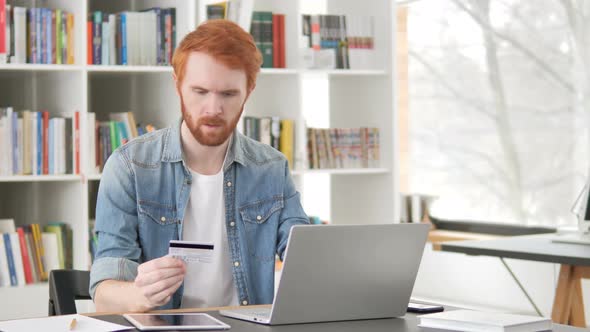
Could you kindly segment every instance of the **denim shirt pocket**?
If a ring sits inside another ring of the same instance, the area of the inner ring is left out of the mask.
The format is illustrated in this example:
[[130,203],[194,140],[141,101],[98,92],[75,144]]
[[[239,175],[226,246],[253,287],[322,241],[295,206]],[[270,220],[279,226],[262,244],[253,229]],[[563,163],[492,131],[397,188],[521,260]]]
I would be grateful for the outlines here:
[[240,212],[241,216],[244,221],[256,224],[262,224],[266,222],[275,212],[283,208],[283,199],[278,197],[265,200],[258,201],[251,203],[245,205],[240,208]]
[[239,208],[240,215],[243,221],[249,253],[254,258],[258,261],[270,262],[274,262],[277,232],[279,222],[280,212],[284,206],[283,197],[274,197],[272,198],[248,203]]
[[139,214],[156,223],[161,225],[177,224],[176,215],[176,208],[173,206],[144,200],[140,200],[138,206],[139,210]]
[[165,249],[155,250],[161,245],[168,246],[168,240],[176,239],[178,224],[176,208],[174,206],[150,201],[140,200],[138,204],[139,224],[139,240],[143,248],[147,259],[155,258],[150,256],[159,254]]

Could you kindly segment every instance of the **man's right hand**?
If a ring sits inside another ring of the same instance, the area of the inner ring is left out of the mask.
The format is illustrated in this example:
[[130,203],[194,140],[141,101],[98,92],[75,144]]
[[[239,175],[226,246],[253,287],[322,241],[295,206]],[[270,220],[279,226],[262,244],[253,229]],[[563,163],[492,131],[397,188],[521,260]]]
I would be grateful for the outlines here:
[[156,307],[161,306],[169,302],[172,296],[182,283],[186,272],[186,266],[182,260],[169,256],[164,256],[144,263],[138,266],[138,273],[133,285],[138,289],[145,299],[143,306],[146,310],[150,310]]

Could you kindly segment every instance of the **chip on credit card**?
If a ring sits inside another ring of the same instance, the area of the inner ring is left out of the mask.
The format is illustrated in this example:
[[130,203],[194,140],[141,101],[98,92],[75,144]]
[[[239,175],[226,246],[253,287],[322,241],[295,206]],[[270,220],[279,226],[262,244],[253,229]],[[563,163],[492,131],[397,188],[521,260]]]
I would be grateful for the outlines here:
[[211,263],[213,258],[214,246],[212,243],[197,242],[191,241],[171,240],[169,244],[169,255],[182,260],[186,263]]

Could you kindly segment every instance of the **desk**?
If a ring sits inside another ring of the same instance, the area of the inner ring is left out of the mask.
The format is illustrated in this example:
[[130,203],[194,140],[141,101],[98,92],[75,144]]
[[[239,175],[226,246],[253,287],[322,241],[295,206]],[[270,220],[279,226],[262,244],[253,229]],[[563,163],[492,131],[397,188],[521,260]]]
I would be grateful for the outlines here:
[[552,311],[552,320],[557,323],[566,324],[582,327],[586,326],[581,284],[581,278],[590,278],[590,246],[574,244],[555,243],[550,239],[555,235],[549,234],[534,235],[510,237],[479,241],[465,241],[440,244],[440,251],[463,253],[470,255],[482,255],[545,262],[556,263],[561,265]]
[[[395,331],[406,332],[424,332],[425,330],[418,327],[417,324],[416,314],[409,313],[403,318],[398,318],[336,322],[285,325],[275,326],[269,326],[242,321],[221,316],[217,312],[220,308],[192,310],[190,312],[206,312],[228,324],[231,326],[230,332],[256,332],[260,331],[269,332],[314,332],[318,331],[327,332],[357,332],[361,331],[366,332],[391,332]],[[123,325],[132,326],[120,315],[111,314],[109,315],[101,315],[93,314],[92,317]],[[553,332],[581,332],[585,330],[562,325],[554,325]],[[166,312],[186,312],[188,310],[167,310]]]

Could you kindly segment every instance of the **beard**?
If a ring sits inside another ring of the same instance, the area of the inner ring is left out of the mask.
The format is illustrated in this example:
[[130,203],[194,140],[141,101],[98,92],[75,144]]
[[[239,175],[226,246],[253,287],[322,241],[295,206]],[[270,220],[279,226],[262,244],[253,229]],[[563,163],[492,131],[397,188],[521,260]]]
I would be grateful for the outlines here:
[[[218,146],[226,142],[233,132],[236,127],[243,110],[243,104],[242,108],[235,118],[228,121],[226,121],[220,117],[216,116],[204,116],[196,118],[189,112],[185,108],[182,94],[180,97],[181,104],[181,108],[183,119],[192,135],[199,144],[206,146]],[[215,130],[211,131],[206,129],[207,126],[215,126]]]

